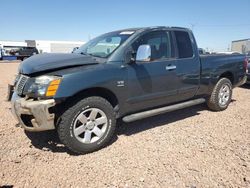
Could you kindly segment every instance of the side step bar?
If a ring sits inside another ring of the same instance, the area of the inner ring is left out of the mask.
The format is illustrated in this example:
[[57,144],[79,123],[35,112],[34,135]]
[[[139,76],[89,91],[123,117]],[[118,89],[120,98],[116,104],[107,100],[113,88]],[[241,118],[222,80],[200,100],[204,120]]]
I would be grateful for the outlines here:
[[121,119],[125,122],[130,122],[142,119],[153,116],[177,110],[185,108],[196,105],[206,102],[207,101],[203,98],[198,98],[200,99],[196,99],[185,102],[180,103],[168,106],[155,109],[146,111],[133,114],[124,117]]

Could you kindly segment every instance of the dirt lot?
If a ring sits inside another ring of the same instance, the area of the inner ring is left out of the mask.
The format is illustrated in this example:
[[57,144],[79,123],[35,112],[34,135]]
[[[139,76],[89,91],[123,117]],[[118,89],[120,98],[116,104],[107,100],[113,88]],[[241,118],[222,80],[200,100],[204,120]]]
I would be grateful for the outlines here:
[[0,63],[0,91],[1,95],[0,104],[0,185],[14,185],[14,187],[93,187],[250,187],[250,87],[242,87],[234,90],[233,101],[227,110],[222,112],[210,112],[204,104],[192,108],[186,109],[128,124],[122,123],[118,126],[117,135],[109,146],[97,152],[85,155],[74,155],[61,144],[54,132],[35,133],[26,135],[23,130],[19,127],[10,112],[10,103],[5,101],[7,83],[11,82],[18,67],[18,63]]

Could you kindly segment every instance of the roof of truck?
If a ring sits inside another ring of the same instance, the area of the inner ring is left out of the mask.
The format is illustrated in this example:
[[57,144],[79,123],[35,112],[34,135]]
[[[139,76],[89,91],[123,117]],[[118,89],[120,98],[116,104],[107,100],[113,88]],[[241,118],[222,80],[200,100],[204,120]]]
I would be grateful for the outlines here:
[[163,29],[176,29],[189,30],[188,28],[180,27],[166,26],[154,26],[150,27],[144,27],[130,28],[119,30],[117,30],[117,32],[132,31],[145,30],[158,29],[162,28]]

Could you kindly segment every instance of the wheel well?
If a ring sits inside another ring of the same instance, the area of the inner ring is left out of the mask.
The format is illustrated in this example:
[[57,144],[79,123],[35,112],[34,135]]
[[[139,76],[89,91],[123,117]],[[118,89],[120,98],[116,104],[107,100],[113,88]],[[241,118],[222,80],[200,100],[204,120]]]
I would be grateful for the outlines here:
[[234,78],[233,73],[229,72],[227,72],[223,73],[220,77],[220,80],[222,78],[226,78],[230,80],[233,85],[234,83]]
[[110,102],[110,104],[114,107],[116,107],[118,104],[118,100],[115,94],[109,90],[104,88],[89,88],[91,89],[86,89],[81,91],[77,93],[73,96],[66,100],[68,101],[77,100],[92,96],[98,96],[103,98]]

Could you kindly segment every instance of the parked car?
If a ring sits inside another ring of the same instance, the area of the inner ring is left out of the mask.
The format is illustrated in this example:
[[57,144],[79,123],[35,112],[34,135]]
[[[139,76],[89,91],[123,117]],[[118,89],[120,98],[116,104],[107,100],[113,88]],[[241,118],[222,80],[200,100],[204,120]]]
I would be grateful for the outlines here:
[[81,46],[75,53],[65,54],[39,54],[24,61],[19,68],[19,72],[14,85],[14,93],[10,92],[13,114],[26,131],[40,131],[56,129],[62,143],[71,150],[78,153],[85,153],[97,150],[107,145],[114,134],[118,117],[126,122],[130,122],[167,112],[188,107],[206,102],[212,111],[221,111],[227,108],[231,100],[233,88],[245,83],[246,79],[247,63],[244,55],[204,55],[200,57],[193,33],[189,29],[173,27],[149,27],[143,28],[129,29],[111,32],[98,37]]

